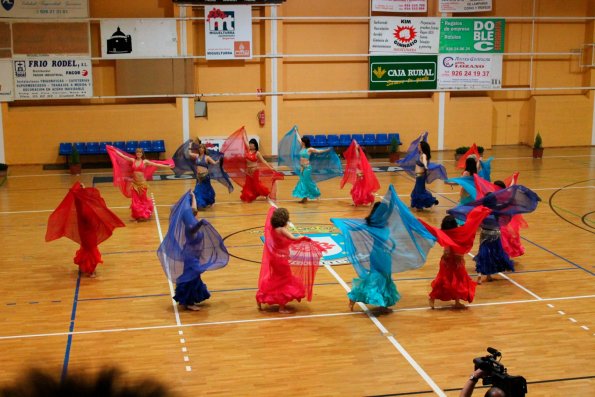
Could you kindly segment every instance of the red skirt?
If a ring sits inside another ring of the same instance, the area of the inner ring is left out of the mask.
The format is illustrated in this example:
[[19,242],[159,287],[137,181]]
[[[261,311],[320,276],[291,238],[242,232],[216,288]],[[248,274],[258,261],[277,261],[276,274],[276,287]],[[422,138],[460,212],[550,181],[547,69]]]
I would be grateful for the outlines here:
[[450,254],[444,254],[441,259],[439,272],[431,284],[432,290],[430,294],[430,298],[444,301],[448,301],[457,299],[466,301],[470,303],[474,300],[476,284],[469,276],[466,270],[464,258],[462,256]]
[[148,198],[147,193],[147,187],[134,186],[131,190],[132,201],[130,206],[132,217],[135,219],[149,219],[153,211],[153,202]]
[[76,253],[74,259],[74,263],[78,265],[81,272],[92,274],[96,268],[99,263],[103,263],[101,255],[97,247],[89,248],[85,248],[81,247]]
[[259,176],[259,170],[254,170],[252,175],[246,174],[245,181],[240,197],[243,202],[250,202],[254,201],[257,197],[261,196],[266,197],[270,195],[270,191],[265,185],[261,183]]

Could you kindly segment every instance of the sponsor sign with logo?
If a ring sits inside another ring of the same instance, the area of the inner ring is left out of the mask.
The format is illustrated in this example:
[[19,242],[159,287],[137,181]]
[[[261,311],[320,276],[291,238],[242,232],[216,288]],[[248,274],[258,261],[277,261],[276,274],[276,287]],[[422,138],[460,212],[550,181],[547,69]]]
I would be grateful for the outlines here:
[[50,1],[44,0],[0,0],[0,18],[89,18],[88,0],[54,0]]
[[441,20],[440,39],[440,44],[439,53],[503,53],[504,49],[505,19],[471,19],[449,18],[444,18]]
[[14,100],[14,89],[13,82],[12,65],[12,61],[8,60],[0,60],[0,102],[6,102]]
[[437,53],[439,48],[440,28],[440,18],[421,18],[399,17],[372,17],[370,23],[370,53]]
[[13,58],[13,70],[15,93],[15,99],[19,100],[36,99],[72,98],[85,98],[93,96],[91,58],[73,57],[55,57],[46,56],[41,57]]
[[176,24],[176,20],[166,19],[108,19],[100,21],[102,57],[107,58],[157,57],[169,57],[177,55],[177,46],[178,42]]
[[205,6],[205,41],[206,59],[210,60],[225,59],[252,59],[252,14],[250,6],[239,6],[217,5],[215,6]]
[[429,90],[436,89],[437,85],[437,55],[405,55],[401,56],[371,56],[369,66],[370,90]]
[[[326,250],[323,254],[321,261],[321,265],[343,265],[349,263],[346,252],[344,251],[345,243],[343,235],[339,233],[313,233],[315,234],[308,233],[307,236],[321,245]],[[262,242],[264,242],[264,234],[260,237]]]
[[501,88],[502,74],[502,60],[503,56],[499,54],[440,54],[438,60],[438,89],[494,89]]
[[427,12],[427,0],[372,0],[372,11],[381,12]]
[[440,12],[446,13],[459,12],[483,12],[492,10],[492,0],[439,0],[439,8]]

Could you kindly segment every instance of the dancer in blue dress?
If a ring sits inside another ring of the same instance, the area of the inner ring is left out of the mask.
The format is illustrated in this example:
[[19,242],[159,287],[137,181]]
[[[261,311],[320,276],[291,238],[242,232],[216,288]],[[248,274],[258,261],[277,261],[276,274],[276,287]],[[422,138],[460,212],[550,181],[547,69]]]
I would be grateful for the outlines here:
[[[175,165],[174,170],[177,176],[182,174],[187,171],[191,171],[194,175],[196,179],[196,184],[194,190],[198,209],[210,208],[215,202],[216,193],[211,184],[211,179],[215,179],[226,187],[230,193],[233,191],[233,186],[229,177],[223,168],[223,154],[212,150],[207,151],[206,147],[203,143],[197,145],[191,139],[178,148],[173,157]],[[193,147],[197,147],[197,153],[193,152]]]
[[427,140],[428,133],[426,132],[411,143],[405,158],[396,163],[414,178],[415,176],[415,183],[413,191],[411,193],[411,207],[420,211],[438,204],[438,200],[426,189],[426,183],[430,183],[437,179],[446,179],[447,177],[445,168],[440,164],[430,163],[431,155],[431,150]]
[[340,176],[343,174],[341,162],[334,150],[330,147],[323,149],[316,149],[311,147],[310,139],[307,137],[300,138],[295,125],[283,138],[279,143],[278,150],[278,164],[281,166],[290,166],[299,177],[298,182],[292,193],[293,196],[302,199],[299,203],[304,203],[309,199],[317,199],[320,195],[320,191],[316,183],[325,180]]
[[482,205],[492,210],[491,215],[485,218],[481,225],[480,244],[478,252],[474,259],[478,276],[477,282],[481,285],[482,275],[486,275],[488,281],[492,281],[492,275],[504,271],[515,271],[513,262],[503,248],[500,228],[507,225],[512,219],[514,215],[533,212],[541,199],[531,190],[521,185],[513,185],[513,186],[491,193],[466,205],[462,205],[446,211],[457,219],[464,220],[469,212],[474,208]]
[[383,312],[390,312],[389,307],[393,305],[400,299],[400,295],[392,278],[391,274],[421,267],[426,261],[427,253],[434,244],[436,240],[412,214],[405,204],[400,201],[392,184],[382,201],[375,203],[369,216],[365,220],[332,218],[331,220],[341,231],[345,238],[345,250],[359,277],[354,279],[352,290],[348,293],[349,305],[352,310],[356,301],[381,307]]
[[226,266],[229,260],[229,255],[221,237],[211,224],[203,219],[199,221],[195,218],[197,211],[197,203],[193,192],[189,191],[183,195],[181,199],[171,209],[169,229],[157,252],[159,259],[168,278],[176,283],[174,299],[187,309],[195,311],[200,310],[198,303],[210,298],[210,294],[200,275],[207,270],[214,270]]

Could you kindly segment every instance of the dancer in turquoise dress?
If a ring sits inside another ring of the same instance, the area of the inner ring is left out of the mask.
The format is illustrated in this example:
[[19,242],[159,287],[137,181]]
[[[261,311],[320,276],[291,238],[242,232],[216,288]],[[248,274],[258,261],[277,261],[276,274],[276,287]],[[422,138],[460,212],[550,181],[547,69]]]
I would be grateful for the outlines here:
[[304,203],[309,199],[317,199],[321,194],[319,189],[312,177],[312,167],[310,163],[310,156],[312,153],[317,154],[329,152],[330,148],[319,150],[311,147],[310,139],[307,137],[301,137],[301,144],[302,148],[299,153],[300,163],[300,168],[301,166],[298,182],[292,193],[293,197],[301,198],[300,203]]
[[395,304],[400,298],[396,285],[392,279],[391,274],[421,267],[426,262],[427,253],[434,244],[436,240],[413,215],[406,205],[400,201],[392,184],[382,201],[375,203],[369,216],[365,220],[332,218],[331,220],[341,231],[345,238],[345,250],[359,277],[354,279],[352,289],[348,294],[349,300],[349,305],[352,310],[355,303],[360,302],[379,306],[383,312],[390,312],[389,307]]

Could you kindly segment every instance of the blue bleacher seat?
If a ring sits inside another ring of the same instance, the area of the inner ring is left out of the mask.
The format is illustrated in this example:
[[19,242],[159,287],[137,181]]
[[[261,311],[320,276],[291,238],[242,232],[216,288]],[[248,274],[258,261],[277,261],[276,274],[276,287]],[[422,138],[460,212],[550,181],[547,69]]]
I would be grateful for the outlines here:
[[364,137],[363,144],[361,145],[366,146],[374,146],[376,143],[375,135],[373,134],[365,134]]
[[314,142],[313,140],[312,146],[317,147],[323,147],[327,146],[327,139],[326,135],[315,135],[314,138]]
[[134,153],[139,146],[139,142],[137,141],[127,141],[126,144],[126,152],[130,153]]
[[142,148],[145,153],[149,153],[152,152],[152,148],[151,141],[147,140],[142,140],[144,141],[139,141],[139,147]]
[[335,134],[329,134],[327,137],[327,145],[335,147],[335,146],[339,146],[339,136]]
[[66,156],[70,155],[72,152],[72,143],[68,143],[64,142],[59,144],[59,155]]
[[399,133],[389,133],[391,134],[388,134],[389,145],[393,138],[396,139],[398,144],[401,144]]
[[153,140],[151,143],[152,148],[152,152],[158,153],[165,152],[165,147],[164,140]]
[[100,153],[99,146],[99,142],[87,142],[86,147],[86,153],[89,154],[98,154]]
[[376,145],[381,146],[385,146],[390,145],[390,140],[388,139],[388,135],[384,133],[378,133],[380,134],[376,134]]
[[348,146],[352,143],[351,142],[352,139],[350,134],[341,134],[339,137],[339,146]]
[[363,139],[364,141],[363,134],[353,134],[352,137],[352,139],[357,141],[359,143],[357,144],[363,145]]
[[126,143],[123,141],[114,141],[113,144],[114,147],[122,151],[125,151],[126,149]]
[[99,153],[102,154],[107,154],[106,145],[113,145],[113,143],[108,141],[104,141],[99,143]]
[[78,143],[74,143],[74,145],[79,153],[80,154],[87,154],[86,143],[84,142],[76,142]]

